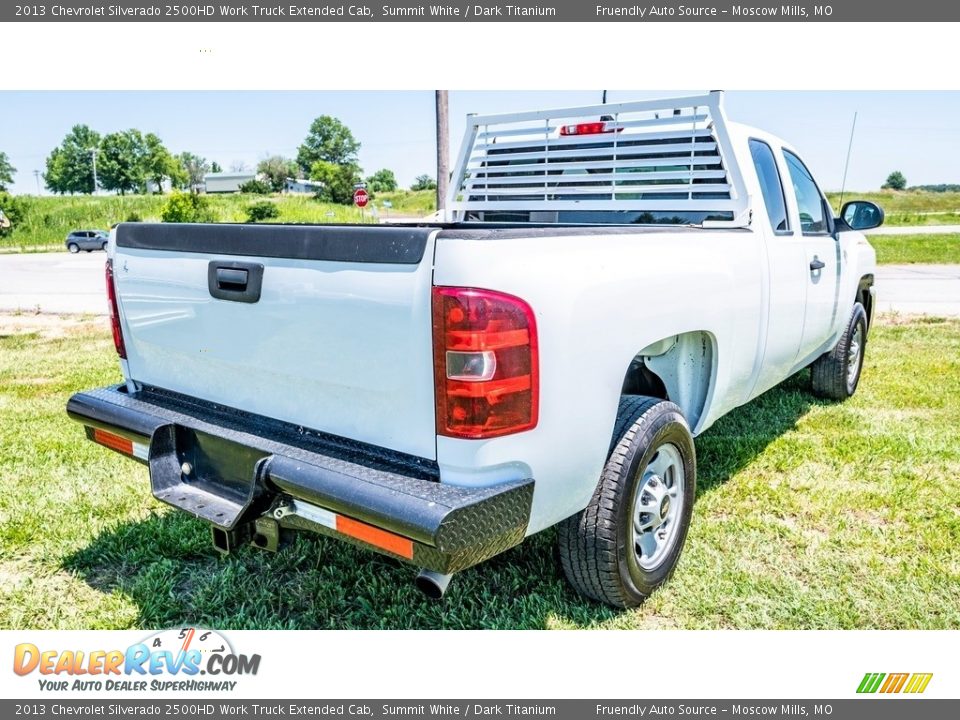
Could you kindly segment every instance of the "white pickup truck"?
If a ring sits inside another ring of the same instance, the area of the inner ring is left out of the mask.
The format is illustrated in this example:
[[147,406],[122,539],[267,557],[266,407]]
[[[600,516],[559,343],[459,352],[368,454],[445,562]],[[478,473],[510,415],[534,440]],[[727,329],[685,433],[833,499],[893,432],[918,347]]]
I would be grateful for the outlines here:
[[841,401],[857,390],[874,302],[874,251],[859,231],[882,223],[883,211],[871,202],[849,202],[837,218],[796,150],[768,133],[726,121],[720,92],[702,96],[469,118],[444,215],[436,222],[395,226],[343,225],[122,224],[112,233],[106,272],[112,327],[125,383],[73,395],[67,408],[92,440],[147,464],[154,496],[211,524],[214,547],[226,553],[245,543],[276,551],[290,530],[325,533],[421,567],[417,585],[429,595],[442,596],[450,577],[556,524],[563,571],[579,593],[622,608],[640,603],[670,576],[684,546],[695,496],[695,437],[722,416],[809,365],[814,393]]

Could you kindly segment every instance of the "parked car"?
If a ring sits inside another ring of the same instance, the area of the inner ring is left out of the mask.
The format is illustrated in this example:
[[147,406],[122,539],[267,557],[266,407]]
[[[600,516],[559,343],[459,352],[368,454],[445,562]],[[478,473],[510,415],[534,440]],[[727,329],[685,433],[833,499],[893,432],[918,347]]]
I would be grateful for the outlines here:
[[452,576],[556,524],[563,571],[578,592],[617,607],[635,606],[666,581],[677,565],[691,520],[697,473],[694,438],[725,414],[809,366],[813,393],[840,401],[857,391],[875,302],[875,253],[861,231],[882,223],[883,211],[873,203],[850,201],[837,218],[797,150],[772,134],[726,121],[720,93],[706,96],[469,118],[445,213],[437,222],[405,225],[210,225],[120,224],[105,269],[112,327],[124,383],[73,395],[66,409],[93,441],[147,464],[154,497],[210,523],[213,546],[225,553],[245,544],[276,551],[294,530],[330,535],[422,567],[416,584],[429,595],[440,597]]
[[78,230],[72,232],[66,237],[65,244],[68,250],[72,253],[77,253],[82,250],[89,252],[95,250],[106,250],[109,239],[109,232],[101,230]]

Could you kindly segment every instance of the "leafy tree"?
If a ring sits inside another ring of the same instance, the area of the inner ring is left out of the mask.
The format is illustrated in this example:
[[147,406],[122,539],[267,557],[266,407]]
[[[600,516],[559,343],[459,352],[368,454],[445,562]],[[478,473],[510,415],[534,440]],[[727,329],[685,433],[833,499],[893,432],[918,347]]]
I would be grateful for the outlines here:
[[152,133],[148,133],[144,138],[145,153],[143,158],[145,178],[156,186],[158,194],[163,192],[163,180],[169,178],[172,187],[181,187],[187,183],[188,177],[186,171],[178,160],[166,148],[159,137]]
[[882,189],[903,190],[907,187],[907,181],[904,175],[899,171],[894,171],[888,176],[885,182],[882,186]]
[[165,203],[161,211],[161,221],[169,223],[213,222],[215,218],[206,196],[194,193],[174,191]]
[[271,187],[268,182],[255,178],[239,185],[239,189],[241,193],[268,195],[271,191]]
[[100,135],[85,125],[75,125],[57,148],[53,150],[46,160],[45,185],[52,192],[60,194],[89,193],[95,192],[94,179],[94,166],[93,153],[100,145]]
[[21,197],[11,195],[5,191],[0,190],[0,211],[7,222],[0,222],[0,238],[6,237],[13,233],[16,228],[18,223],[26,216],[29,204],[28,199]]
[[122,196],[129,192],[144,190],[148,178],[147,159],[150,151],[143,135],[136,128],[107,135],[103,138],[98,159],[98,175],[104,189],[118,191]]
[[391,192],[398,189],[398,183],[392,170],[386,169],[381,169],[366,179],[369,189],[373,192]]
[[183,189],[187,189],[202,185],[206,174],[211,171],[211,166],[206,159],[188,152],[182,152],[177,158],[181,167],[186,175],[186,184],[179,186]]
[[213,161],[210,168],[210,172],[215,173],[222,173],[223,169],[221,165],[215,161]]
[[261,222],[279,217],[280,213],[279,208],[272,202],[265,200],[251,204],[246,210],[247,219],[249,223]]
[[428,190],[436,190],[436,183],[431,176],[424,174],[416,177],[411,189],[415,191]]
[[15,167],[10,162],[9,158],[5,152],[0,152],[0,192],[6,191],[8,186],[13,183],[13,178],[17,171]]
[[323,183],[324,187],[316,195],[317,199],[342,204],[351,204],[355,185],[360,180],[360,169],[354,165],[340,165],[330,162],[320,160],[313,163],[310,169],[310,179]]
[[273,192],[279,192],[284,189],[287,177],[296,177],[298,170],[298,166],[294,161],[279,155],[274,155],[261,160],[257,167],[257,172],[270,187]]
[[336,118],[324,115],[315,119],[311,124],[308,135],[298,150],[297,163],[304,173],[312,172],[314,164],[319,161],[344,166],[357,166],[360,144],[354,137],[349,128]]

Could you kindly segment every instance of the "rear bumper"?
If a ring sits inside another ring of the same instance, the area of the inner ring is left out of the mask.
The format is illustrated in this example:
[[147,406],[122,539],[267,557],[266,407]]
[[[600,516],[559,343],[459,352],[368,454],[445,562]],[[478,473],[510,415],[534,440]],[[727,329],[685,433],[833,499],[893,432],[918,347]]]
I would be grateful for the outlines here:
[[465,488],[442,484],[433,462],[308,430],[150,387],[130,395],[122,385],[75,394],[66,405],[69,416],[86,427],[87,437],[148,464],[154,497],[211,523],[216,546],[225,551],[246,540],[273,550],[283,530],[306,530],[337,537],[437,572],[450,573],[470,567],[519,543],[525,535],[533,493],[533,480],[519,480],[484,488]]

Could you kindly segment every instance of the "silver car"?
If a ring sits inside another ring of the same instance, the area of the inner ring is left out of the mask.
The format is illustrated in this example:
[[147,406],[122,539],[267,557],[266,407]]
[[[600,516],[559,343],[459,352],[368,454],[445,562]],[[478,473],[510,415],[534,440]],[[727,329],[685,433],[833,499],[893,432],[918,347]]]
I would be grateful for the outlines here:
[[65,240],[65,244],[68,250],[72,253],[77,253],[81,250],[89,251],[96,250],[106,250],[109,237],[109,233],[101,230],[78,230],[70,233]]

